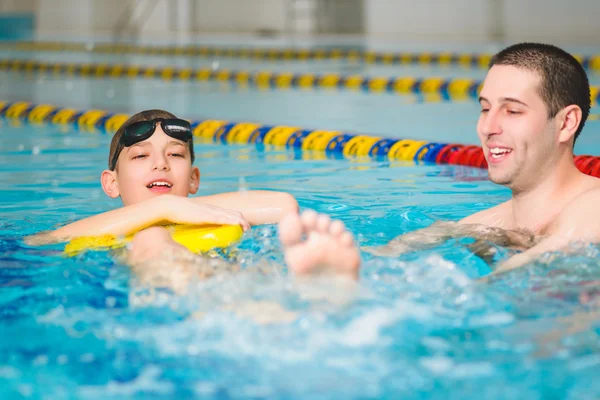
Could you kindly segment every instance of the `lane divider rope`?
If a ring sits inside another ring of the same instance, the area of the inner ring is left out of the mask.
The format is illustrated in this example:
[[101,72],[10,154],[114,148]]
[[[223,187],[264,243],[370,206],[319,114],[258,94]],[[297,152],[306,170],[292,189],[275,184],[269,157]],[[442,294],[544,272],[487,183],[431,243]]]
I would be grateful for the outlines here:
[[[240,70],[236,71],[223,69],[215,70],[208,68],[193,69],[189,68],[140,66],[136,65],[116,64],[58,63],[29,60],[0,59],[0,70],[28,73],[49,73],[72,76],[107,78],[150,78],[168,81],[172,80],[217,81],[268,88],[285,89],[291,88],[302,89],[312,89],[316,88],[333,89],[362,90],[368,92],[378,93],[438,95],[448,100],[476,99],[481,88],[482,80],[463,78],[446,79],[437,77],[373,77],[357,75],[299,73]],[[600,102],[600,86],[591,86],[592,105]]]
[[[410,64],[433,65],[459,65],[472,68],[487,68],[492,55],[488,53],[444,52],[389,52],[367,50],[356,48],[342,48],[338,47],[324,48],[271,48],[241,47],[223,47],[200,45],[168,45],[164,46],[114,43],[48,42],[21,41],[2,44],[0,48],[18,51],[81,52],[90,52],[104,54],[132,54],[155,55],[217,57],[242,58],[273,61],[284,60],[337,60],[363,62],[370,64]],[[592,70],[600,70],[600,55],[587,55],[573,54],[585,68]]]
[[[423,163],[459,165],[480,168],[487,168],[487,163],[481,147],[454,143],[443,143],[403,139],[384,138],[370,135],[362,135],[330,130],[312,130],[294,126],[274,126],[248,122],[235,122],[220,120],[190,120],[195,137],[200,140],[226,144],[245,144],[292,148],[304,151],[324,153],[328,155],[348,157],[365,157]],[[33,124],[67,125],[84,132],[104,132],[112,135],[130,116],[122,113],[113,113],[102,110],[81,110],[59,107],[47,104],[35,104],[27,102],[9,102],[0,100],[0,118],[15,119]],[[600,157],[588,155],[575,156],[575,164],[583,172],[589,175],[600,177]]]

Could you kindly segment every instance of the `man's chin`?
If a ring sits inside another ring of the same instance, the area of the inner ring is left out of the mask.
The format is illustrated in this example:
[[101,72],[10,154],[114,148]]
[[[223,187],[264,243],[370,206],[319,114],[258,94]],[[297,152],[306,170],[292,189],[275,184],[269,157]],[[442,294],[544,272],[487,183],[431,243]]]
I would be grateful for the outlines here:
[[513,181],[512,176],[505,174],[498,174],[490,173],[488,170],[488,176],[490,180],[494,183],[501,185],[510,187]]

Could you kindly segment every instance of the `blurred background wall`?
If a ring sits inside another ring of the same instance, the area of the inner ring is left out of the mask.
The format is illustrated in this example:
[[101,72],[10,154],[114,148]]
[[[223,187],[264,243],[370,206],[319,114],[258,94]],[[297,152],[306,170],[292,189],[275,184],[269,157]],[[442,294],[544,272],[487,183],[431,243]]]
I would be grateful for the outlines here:
[[143,36],[166,40],[182,35],[205,33],[248,33],[269,36],[285,34],[297,36],[317,34],[340,35],[357,35],[367,38],[398,41],[474,42],[530,40],[579,44],[596,44],[600,42],[600,0],[347,0],[0,0],[1,33],[5,36],[19,34],[28,29],[40,39],[45,35],[105,35],[109,37]]

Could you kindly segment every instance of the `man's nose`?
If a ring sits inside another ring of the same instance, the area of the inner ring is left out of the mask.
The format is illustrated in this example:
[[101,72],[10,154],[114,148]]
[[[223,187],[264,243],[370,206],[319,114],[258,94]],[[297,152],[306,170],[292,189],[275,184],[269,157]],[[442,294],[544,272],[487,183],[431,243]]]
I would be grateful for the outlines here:
[[480,131],[483,135],[488,136],[499,134],[502,132],[500,121],[500,113],[494,110],[489,110],[488,112],[482,115],[480,122]]

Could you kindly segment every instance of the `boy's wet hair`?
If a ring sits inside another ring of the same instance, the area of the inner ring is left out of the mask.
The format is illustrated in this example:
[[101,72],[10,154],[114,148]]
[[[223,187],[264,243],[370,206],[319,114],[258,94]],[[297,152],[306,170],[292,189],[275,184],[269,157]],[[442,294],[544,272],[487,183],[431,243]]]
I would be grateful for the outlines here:
[[583,112],[581,122],[575,134],[575,141],[581,132],[588,117],[591,105],[591,95],[588,77],[582,65],[570,54],[556,46],[536,43],[520,43],[507,48],[494,55],[489,64],[489,69],[495,65],[505,65],[517,67],[538,73],[541,78],[539,93],[548,110],[549,118],[555,117],[559,111],[572,104],[579,106]]
[[[110,146],[108,161],[109,169],[111,169],[111,161],[115,155],[118,156],[124,147],[120,142],[120,138],[124,133],[126,127],[140,121],[150,121],[157,118],[162,118],[166,119],[173,118],[178,118],[173,114],[163,110],[157,109],[152,109],[139,112],[131,117],[126,121],[122,125],[113,136]],[[195,158],[193,146],[193,139],[188,142],[192,165]],[[116,163],[115,168],[116,170]]]

